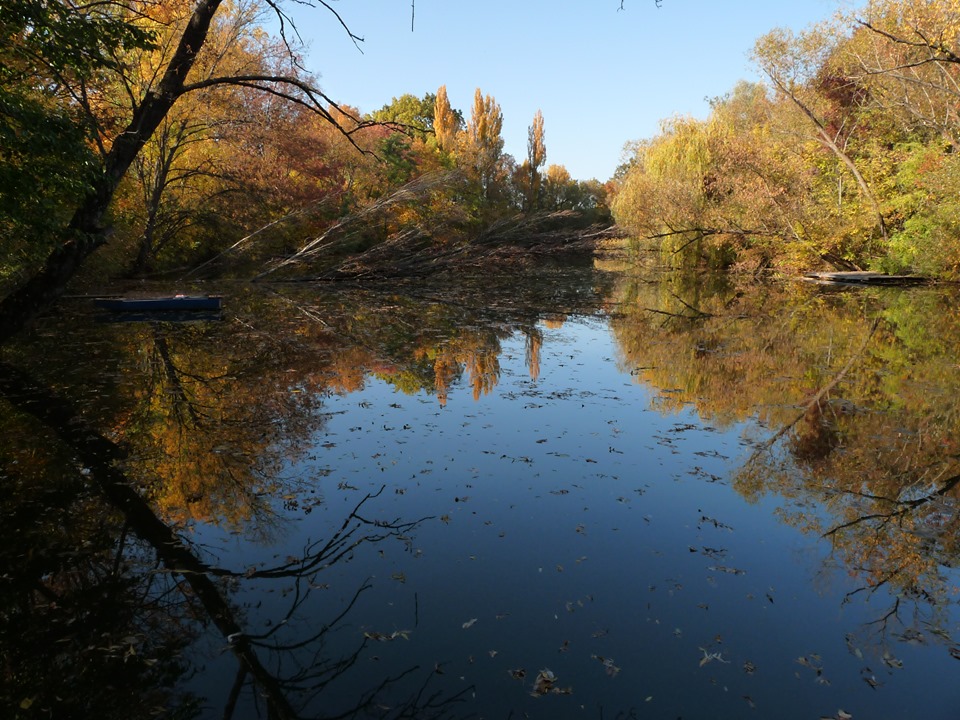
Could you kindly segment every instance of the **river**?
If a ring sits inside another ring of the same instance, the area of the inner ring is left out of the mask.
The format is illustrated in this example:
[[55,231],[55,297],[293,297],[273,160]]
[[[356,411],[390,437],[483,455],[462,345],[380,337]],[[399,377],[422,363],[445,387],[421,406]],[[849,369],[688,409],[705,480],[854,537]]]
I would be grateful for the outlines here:
[[81,300],[68,301],[0,354],[0,443],[3,701],[19,717],[744,718],[953,718],[960,703],[960,689],[949,680],[960,658],[957,598],[960,461],[960,312],[952,287],[854,288],[578,268],[389,289],[335,286],[223,284],[224,316],[195,322],[121,321]]

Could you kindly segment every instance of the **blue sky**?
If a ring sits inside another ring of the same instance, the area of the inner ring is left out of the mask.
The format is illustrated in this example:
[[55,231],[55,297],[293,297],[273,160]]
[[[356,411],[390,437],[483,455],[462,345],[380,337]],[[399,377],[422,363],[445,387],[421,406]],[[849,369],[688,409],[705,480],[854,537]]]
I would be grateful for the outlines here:
[[486,0],[478,3],[453,0],[416,0],[414,29],[411,33],[411,0],[334,0],[330,3],[355,33],[365,39],[358,51],[327,10],[288,6],[304,39],[310,46],[306,66],[318,76],[320,86],[333,99],[369,113],[405,93],[421,96],[445,83],[451,103],[468,117],[475,88],[494,96],[503,111],[505,150],[521,161],[526,155],[527,130],[537,109],[543,111],[548,163],[564,164],[574,178],[608,180],[619,163],[624,142],[656,135],[659,120],[677,114],[707,115],[706,98],[727,93],[739,79],[758,79],[748,57],[755,38],[775,27],[805,28],[810,23],[829,18],[841,6],[837,0],[664,0],[658,9],[652,0],[625,0],[625,10],[619,11],[619,0]]

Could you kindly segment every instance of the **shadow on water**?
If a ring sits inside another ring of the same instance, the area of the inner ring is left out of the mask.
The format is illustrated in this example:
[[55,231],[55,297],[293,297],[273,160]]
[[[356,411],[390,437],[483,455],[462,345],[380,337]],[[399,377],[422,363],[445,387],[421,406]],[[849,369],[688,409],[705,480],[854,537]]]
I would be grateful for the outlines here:
[[955,593],[958,544],[960,323],[953,294],[943,288],[830,290],[792,283],[734,283],[729,278],[631,277],[580,269],[544,268],[538,279],[464,277],[458,286],[382,290],[285,285],[227,287],[225,317],[215,322],[98,323],[89,308],[73,305],[40,325],[0,357],[0,477],[7,489],[0,503],[2,702],[20,717],[741,717],[755,709],[782,717],[903,717],[919,707],[929,717],[947,717],[959,697],[948,686],[932,692],[925,680],[960,660]]

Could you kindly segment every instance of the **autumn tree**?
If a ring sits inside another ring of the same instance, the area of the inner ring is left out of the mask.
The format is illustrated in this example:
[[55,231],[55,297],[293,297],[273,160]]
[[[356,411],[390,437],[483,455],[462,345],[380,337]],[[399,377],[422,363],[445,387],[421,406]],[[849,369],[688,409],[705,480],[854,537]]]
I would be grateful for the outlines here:
[[501,163],[504,141],[501,135],[503,120],[503,115],[499,105],[491,95],[484,96],[478,87],[475,92],[471,115],[467,128],[467,150],[470,161],[479,183],[484,197],[488,200],[494,197],[496,185],[500,177]]
[[112,12],[101,5],[87,7],[64,3],[42,3],[14,0],[0,5],[0,279],[5,286],[29,272],[54,247],[49,238],[57,233],[96,176],[96,153],[91,145],[95,130],[84,114],[88,86],[101,75],[119,71],[118,56],[126,52],[154,47],[154,37],[149,30],[127,22],[125,15]]
[[451,107],[445,85],[441,85],[436,94],[433,115],[433,127],[438,148],[448,153],[456,150],[457,135],[463,128],[463,117]]
[[853,137],[852,127],[856,125],[857,99],[854,94],[847,94],[843,102],[835,102],[837,96],[831,97],[829,84],[835,80],[832,64],[839,34],[825,27],[815,27],[798,35],[783,29],[775,30],[759,39],[755,45],[754,58],[778,94],[795,106],[806,120],[814,139],[835,156],[852,177],[872,211],[880,234],[886,239],[887,231],[879,201],[873,189],[861,172],[849,146]]
[[[77,108],[77,125],[91,129],[98,156],[90,181],[71,209],[65,209],[64,217],[70,217],[56,234],[56,244],[43,263],[27,280],[0,300],[0,343],[12,336],[38,311],[55,301],[87,258],[105,243],[109,234],[105,217],[119,184],[143,148],[177,102],[186,95],[213,88],[239,87],[271,94],[305,107],[336,124],[332,111],[337,106],[319,90],[290,70],[267,74],[245,68],[220,74],[215,51],[207,45],[213,20],[226,6],[219,0],[201,0],[181,17],[169,4],[141,5],[135,0],[108,6],[96,2],[69,4],[58,1],[38,15],[35,4],[26,0],[14,0],[4,4],[4,30],[8,46],[29,48],[17,57],[30,57],[32,68],[16,77],[20,89],[47,83],[58,92],[53,105]],[[168,43],[156,49],[163,59],[147,85],[133,86],[126,83],[123,54],[126,48],[145,49],[150,45],[152,28],[165,23],[176,27]],[[103,91],[112,82],[122,89],[114,103],[107,102]],[[64,17],[72,44],[62,42],[56,33]],[[197,68],[206,64],[215,71],[198,77]],[[296,65],[294,55],[288,67]]]
[[540,205],[540,189],[541,183],[540,168],[546,163],[546,149],[544,135],[544,124],[542,112],[538,109],[528,130],[527,155],[527,165],[529,172],[529,185],[526,206],[528,210],[538,210]]

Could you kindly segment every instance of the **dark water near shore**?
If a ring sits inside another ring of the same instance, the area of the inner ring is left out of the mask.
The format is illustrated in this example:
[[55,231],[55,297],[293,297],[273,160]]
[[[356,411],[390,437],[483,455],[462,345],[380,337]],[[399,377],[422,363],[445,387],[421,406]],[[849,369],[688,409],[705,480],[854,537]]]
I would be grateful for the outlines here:
[[636,276],[579,268],[445,287],[383,291],[295,286],[224,286],[225,317],[213,322],[111,322],[77,301],[0,355],[0,481],[2,698],[18,717],[268,717],[300,717],[667,718],[953,718],[960,706],[957,574],[960,467],[960,312],[952,288],[832,289],[792,282],[735,283],[728,279]]

